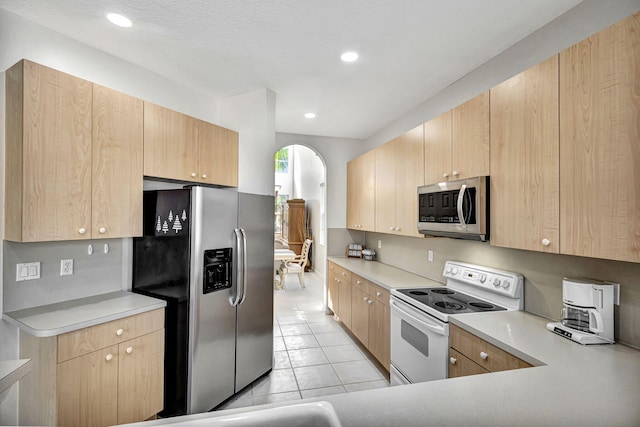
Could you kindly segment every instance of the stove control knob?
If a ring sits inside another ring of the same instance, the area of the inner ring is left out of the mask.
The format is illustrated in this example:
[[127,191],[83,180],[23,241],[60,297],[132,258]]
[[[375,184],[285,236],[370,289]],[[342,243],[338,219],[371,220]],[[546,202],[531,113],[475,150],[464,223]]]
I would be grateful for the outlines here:
[[449,274],[452,272],[452,268],[451,266],[447,266],[446,273]]
[[485,274],[482,274],[480,277],[480,282],[483,283],[486,281],[487,277]]
[[457,275],[458,273],[458,269],[454,267],[452,273],[454,274],[452,275]]
[[506,280],[502,283],[501,287],[502,286],[505,289],[509,288],[511,284],[510,281]]
[[493,284],[495,287],[499,287],[501,284],[501,280],[497,278],[495,279],[494,280]]

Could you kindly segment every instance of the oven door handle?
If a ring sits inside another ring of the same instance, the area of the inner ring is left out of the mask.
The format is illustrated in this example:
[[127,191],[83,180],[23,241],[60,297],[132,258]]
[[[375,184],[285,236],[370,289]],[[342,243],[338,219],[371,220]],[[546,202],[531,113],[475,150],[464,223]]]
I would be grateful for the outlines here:
[[467,228],[467,225],[465,220],[465,216],[463,211],[463,207],[464,197],[466,189],[466,184],[463,184],[460,189],[457,202],[457,209],[460,225],[463,228]]
[[[426,322],[422,319],[420,319],[411,314],[407,311],[398,303],[391,298],[390,303],[392,310],[396,312],[400,317],[407,317],[411,319],[431,331],[440,335],[446,336],[445,328],[441,326],[437,326]],[[424,315],[428,316],[427,314]]]

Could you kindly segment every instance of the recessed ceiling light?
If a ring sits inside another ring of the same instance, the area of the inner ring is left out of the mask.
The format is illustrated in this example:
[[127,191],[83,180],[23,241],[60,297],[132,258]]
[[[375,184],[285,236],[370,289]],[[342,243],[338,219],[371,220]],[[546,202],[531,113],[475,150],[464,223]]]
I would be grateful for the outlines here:
[[304,116],[305,117],[309,119],[312,119],[316,117],[316,114],[311,112],[307,112],[309,113],[305,113]]
[[358,54],[355,52],[346,52],[341,55],[341,60],[345,62],[353,62],[357,60],[358,58]]
[[133,26],[131,20],[124,16],[119,14],[114,13],[111,13],[107,14],[107,19],[115,25],[126,28]]

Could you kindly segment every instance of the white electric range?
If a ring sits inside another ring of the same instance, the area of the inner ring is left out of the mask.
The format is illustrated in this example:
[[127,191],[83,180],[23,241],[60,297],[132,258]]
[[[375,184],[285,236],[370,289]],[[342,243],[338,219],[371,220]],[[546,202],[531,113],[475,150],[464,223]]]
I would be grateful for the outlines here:
[[446,261],[443,274],[447,281],[446,286],[433,288],[391,289],[391,384],[396,385],[428,381],[447,378],[448,374],[449,325],[449,315],[514,310],[522,310],[524,302],[523,289],[523,276],[516,273],[460,262]]

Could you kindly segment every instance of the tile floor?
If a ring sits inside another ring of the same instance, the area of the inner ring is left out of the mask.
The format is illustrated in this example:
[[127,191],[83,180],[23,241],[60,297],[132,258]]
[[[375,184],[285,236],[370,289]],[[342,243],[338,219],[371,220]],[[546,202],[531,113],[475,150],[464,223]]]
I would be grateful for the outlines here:
[[306,288],[301,288],[295,275],[288,277],[284,289],[274,291],[274,365],[270,374],[256,381],[217,409],[225,409],[243,407],[281,401],[285,401],[385,387],[389,386],[388,374],[361,346],[353,336],[338,322],[331,316],[325,314],[323,308],[323,278],[315,272],[305,273]]

